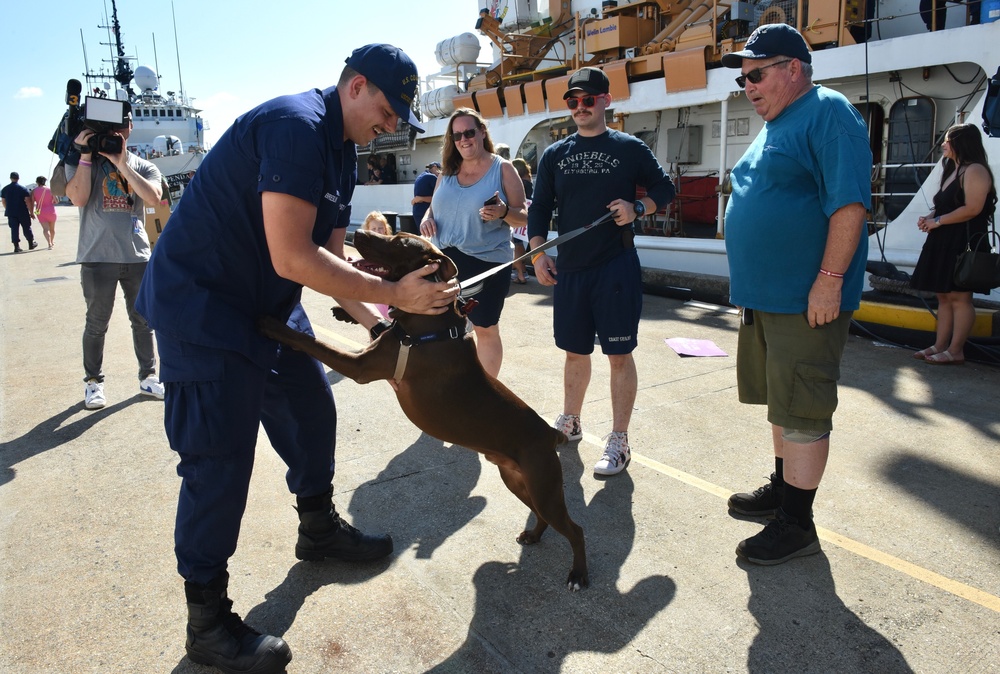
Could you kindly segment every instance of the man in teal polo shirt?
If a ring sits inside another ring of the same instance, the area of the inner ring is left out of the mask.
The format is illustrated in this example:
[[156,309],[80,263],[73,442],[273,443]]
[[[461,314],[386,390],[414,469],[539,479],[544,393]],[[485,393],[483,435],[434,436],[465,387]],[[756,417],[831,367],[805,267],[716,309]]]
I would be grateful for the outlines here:
[[723,56],[723,66],[742,69],[737,82],[766,125],[731,172],[733,191],[726,210],[726,246],[730,265],[731,303],[742,308],[737,369],[740,402],[767,405],[776,465],[770,483],[750,493],[734,494],[729,501],[730,510],[747,516],[775,516],[762,532],[739,543],[736,553],[752,563],[769,565],[821,551],[812,516],[812,505],[827,462],[841,361],[853,312],[859,305],[867,256],[866,211],[870,206],[870,174],[872,159],[866,126],[855,108],[841,94],[812,83],[811,55],[802,36],[791,25],[771,24],[756,29],[742,51]]

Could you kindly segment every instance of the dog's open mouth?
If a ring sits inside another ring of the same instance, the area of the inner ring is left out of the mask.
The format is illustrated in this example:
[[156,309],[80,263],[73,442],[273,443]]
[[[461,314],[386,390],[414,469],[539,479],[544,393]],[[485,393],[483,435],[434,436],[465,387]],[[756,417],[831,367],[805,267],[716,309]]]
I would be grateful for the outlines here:
[[364,272],[382,278],[386,278],[389,274],[391,270],[387,267],[364,259],[360,259],[352,262],[353,266],[357,269]]

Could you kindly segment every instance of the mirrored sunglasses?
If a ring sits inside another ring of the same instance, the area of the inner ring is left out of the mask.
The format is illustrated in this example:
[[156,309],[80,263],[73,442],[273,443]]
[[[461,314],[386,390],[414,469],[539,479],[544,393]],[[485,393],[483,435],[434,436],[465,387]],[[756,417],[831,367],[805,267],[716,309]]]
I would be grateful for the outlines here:
[[573,97],[566,99],[566,104],[570,110],[576,110],[580,104],[587,108],[593,107],[596,103],[596,97],[591,95],[580,97]]

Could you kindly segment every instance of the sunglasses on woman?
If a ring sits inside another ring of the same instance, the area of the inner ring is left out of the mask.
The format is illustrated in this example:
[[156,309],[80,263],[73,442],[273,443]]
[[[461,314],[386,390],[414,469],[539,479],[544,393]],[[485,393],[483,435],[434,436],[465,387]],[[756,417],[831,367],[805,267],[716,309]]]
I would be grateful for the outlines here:
[[466,139],[471,139],[475,137],[478,130],[477,128],[474,128],[463,131],[457,131],[452,133],[452,138],[454,142],[459,142],[463,137]]
[[743,75],[736,77],[735,80],[740,88],[744,88],[747,81],[754,84],[758,84],[762,81],[763,77],[762,71],[768,68],[787,63],[792,59],[787,59],[782,61],[781,61],[754,69]]
[[591,95],[581,97],[571,97],[566,100],[567,107],[571,110],[576,110],[580,104],[587,108],[593,107],[596,103],[596,97]]

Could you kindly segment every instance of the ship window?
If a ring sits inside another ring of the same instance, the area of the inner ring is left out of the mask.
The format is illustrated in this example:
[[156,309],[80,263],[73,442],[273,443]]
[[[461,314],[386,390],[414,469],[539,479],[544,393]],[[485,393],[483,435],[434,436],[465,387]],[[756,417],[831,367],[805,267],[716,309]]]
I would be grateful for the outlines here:
[[167,112],[167,116],[172,117],[173,117],[173,110],[168,110]]

